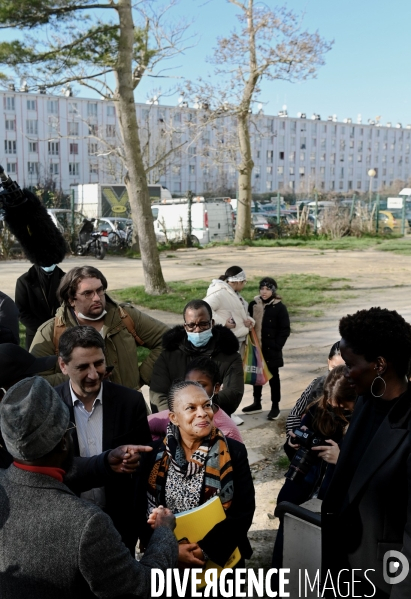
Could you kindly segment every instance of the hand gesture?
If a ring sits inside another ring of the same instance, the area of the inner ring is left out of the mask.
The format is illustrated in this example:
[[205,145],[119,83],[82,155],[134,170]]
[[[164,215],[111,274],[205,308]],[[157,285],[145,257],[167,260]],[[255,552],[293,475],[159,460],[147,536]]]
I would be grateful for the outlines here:
[[243,321],[243,322],[246,327],[250,329],[254,327],[254,325],[253,320],[252,320],[248,318]]
[[225,324],[225,327],[229,329],[234,329],[236,326],[236,324],[232,317],[228,318]]
[[148,446],[122,445],[118,447],[110,452],[108,456],[108,462],[112,470],[117,473],[133,474],[140,464],[141,457],[141,453],[152,451],[152,447]]
[[202,551],[197,543],[179,543],[179,551],[178,562],[180,567],[203,567],[205,564]]
[[325,441],[331,445],[325,446],[312,447],[312,451],[318,451],[318,455],[326,462],[332,464],[336,464],[339,456],[340,450],[338,445],[334,440],[328,439]]
[[171,510],[160,505],[152,511],[147,521],[148,524],[154,529],[164,525],[174,531],[176,524],[176,520],[174,515]]

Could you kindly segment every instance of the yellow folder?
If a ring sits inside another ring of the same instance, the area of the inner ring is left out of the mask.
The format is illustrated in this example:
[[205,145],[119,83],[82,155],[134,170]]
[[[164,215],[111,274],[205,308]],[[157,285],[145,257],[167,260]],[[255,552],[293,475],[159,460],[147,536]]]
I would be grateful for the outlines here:
[[[217,524],[227,518],[219,496],[215,496],[203,504],[190,510],[176,514],[176,526],[174,533],[179,542],[185,539],[191,543],[195,543],[203,539],[210,530]],[[210,560],[207,561],[204,567],[200,582],[197,586],[198,590],[206,585],[204,578],[205,571],[212,568],[217,570],[218,578],[224,568],[231,568],[238,563],[241,558],[240,550],[237,547],[227,561],[223,568]]]

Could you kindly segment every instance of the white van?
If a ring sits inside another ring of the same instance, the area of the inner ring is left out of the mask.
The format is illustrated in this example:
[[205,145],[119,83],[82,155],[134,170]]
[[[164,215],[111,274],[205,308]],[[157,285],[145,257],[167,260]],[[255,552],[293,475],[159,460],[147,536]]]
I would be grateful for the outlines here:
[[[203,245],[213,241],[233,240],[234,224],[234,215],[231,204],[222,200],[207,200],[199,196],[193,198],[191,209],[192,233],[192,243]],[[188,203],[186,198],[181,198],[152,203],[152,210],[156,237],[159,242],[180,241],[185,238],[188,228]]]

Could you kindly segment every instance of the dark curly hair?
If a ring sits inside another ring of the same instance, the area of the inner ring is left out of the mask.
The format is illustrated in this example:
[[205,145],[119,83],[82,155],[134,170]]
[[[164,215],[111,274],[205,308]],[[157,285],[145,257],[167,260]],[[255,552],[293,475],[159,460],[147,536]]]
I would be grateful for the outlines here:
[[369,362],[375,361],[379,356],[383,357],[390,363],[398,376],[408,375],[411,358],[411,326],[398,312],[378,307],[374,307],[367,310],[360,310],[354,314],[345,316],[340,320],[339,331],[342,338],[355,354],[362,355]]
[[317,407],[313,421],[312,428],[320,433],[326,438],[331,437],[335,435],[341,437],[344,433],[349,423],[345,411],[344,402],[355,402],[357,395],[353,388],[351,388],[345,376],[345,365],[340,365],[330,371],[324,383],[324,392],[322,396],[315,401],[312,405]]
[[220,382],[221,377],[219,367],[217,363],[213,360],[205,356],[201,356],[194,359],[189,363],[187,367],[184,376],[184,380],[192,371],[198,371],[207,376],[211,381],[214,386]]

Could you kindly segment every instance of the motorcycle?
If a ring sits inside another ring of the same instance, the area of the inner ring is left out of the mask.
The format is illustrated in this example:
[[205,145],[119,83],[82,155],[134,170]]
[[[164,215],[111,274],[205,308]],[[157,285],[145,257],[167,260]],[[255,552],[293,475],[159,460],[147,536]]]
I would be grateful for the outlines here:
[[102,260],[106,254],[106,245],[108,242],[108,235],[106,231],[94,231],[94,225],[95,219],[93,218],[89,220],[85,218],[79,232],[78,243],[76,251],[76,255],[83,256],[89,254],[93,254],[97,259]]

